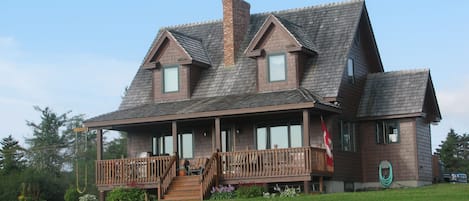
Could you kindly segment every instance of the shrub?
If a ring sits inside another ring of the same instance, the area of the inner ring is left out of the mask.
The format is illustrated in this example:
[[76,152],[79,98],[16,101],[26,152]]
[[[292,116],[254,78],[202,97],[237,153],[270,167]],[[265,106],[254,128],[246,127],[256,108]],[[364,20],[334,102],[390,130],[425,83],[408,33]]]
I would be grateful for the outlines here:
[[217,187],[212,187],[210,200],[211,199],[214,200],[222,200],[231,199],[235,198],[236,195],[234,191],[236,189],[232,186],[230,185],[226,186],[220,185]]
[[254,186],[243,186],[239,187],[236,191],[236,194],[237,198],[251,198],[264,196],[263,195],[264,188],[261,186],[252,185]]
[[64,197],[64,200],[67,201],[78,201],[78,200],[80,196],[78,192],[76,191],[75,187],[71,186],[66,190]]
[[145,193],[143,190],[139,189],[129,189],[117,188],[108,193],[108,194],[106,197],[106,201],[137,201],[144,200],[145,198]]
[[94,195],[88,194],[86,194],[84,195],[80,197],[79,196],[79,201],[98,201],[97,197]]
[[298,196],[301,191],[300,187],[296,188],[285,186],[285,189],[282,190],[282,188],[278,186],[278,183],[275,188],[274,186],[274,190],[280,193],[280,197],[294,197]]

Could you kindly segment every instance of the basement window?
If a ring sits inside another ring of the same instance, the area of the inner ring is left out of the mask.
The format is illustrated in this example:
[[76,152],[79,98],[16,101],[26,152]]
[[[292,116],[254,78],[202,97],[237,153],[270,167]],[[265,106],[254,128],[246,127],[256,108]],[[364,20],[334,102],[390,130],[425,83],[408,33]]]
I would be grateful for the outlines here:
[[399,141],[399,121],[395,120],[389,120],[385,121],[378,121],[376,124],[376,140],[378,144],[385,144],[398,143]]
[[268,55],[268,76],[269,82],[284,81],[286,80],[286,55],[283,53],[279,54],[276,54]]

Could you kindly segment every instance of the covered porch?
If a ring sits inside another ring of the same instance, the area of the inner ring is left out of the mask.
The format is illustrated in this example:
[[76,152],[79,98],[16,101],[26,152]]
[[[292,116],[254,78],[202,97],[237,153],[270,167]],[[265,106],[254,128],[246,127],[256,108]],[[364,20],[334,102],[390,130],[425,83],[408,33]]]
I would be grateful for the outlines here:
[[[185,160],[189,160],[191,164],[200,159],[207,161],[198,167],[203,169],[199,181],[202,196],[215,184],[264,183],[287,182],[304,182],[306,188],[314,176],[315,178],[333,175],[333,168],[326,167],[322,133],[320,126],[320,116],[324,115],[326,124],[331,124],[332,115],[341,111],[331,104],[312,101],[310,96],[306,96],[301,90],[287,92],[290,98],[281,100],[286,102],[280,105],[265,101],[278,95],[277,93],[236,96],[211,99],[191,100],[185,102],[167,103],[140,106],[129,110],[122,110],[99,116],[84,123],[87,128],[97,130],[97,141],[96,182],[99,190],[103,192],[118,187],[134,187],[157,190],[163,196]],[[128,159],[103,160],[103,129],[107,129],[127,132],[128,140]],[[242,101],[243,107],[238,106]]]

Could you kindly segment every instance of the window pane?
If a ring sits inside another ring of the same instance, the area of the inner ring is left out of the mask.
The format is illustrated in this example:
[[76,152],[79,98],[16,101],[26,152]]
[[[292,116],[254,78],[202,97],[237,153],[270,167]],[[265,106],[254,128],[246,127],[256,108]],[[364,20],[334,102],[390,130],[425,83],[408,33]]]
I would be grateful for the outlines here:
[[398,134],[399,136],[397,122],[391,121],[393,122],[386,122],[386,133],[388,137],[388,143],[397,143],[398,141]]
[[186,133],[188,134],[181,134],[182,148],[182,158],[193,158],[193,137],[191,133]]
[[167,68],[162,68],[164,69],[164,73],[163,77],[164,81],[164,92],[175,92],[179,90],[179,88],[178,83],[179,85],[178,78],[178,67],[165,67]]
[[290,128],[290,134],[291,140],[290,138],[291,143],[291,147],[302,147],[302,132],[301,125],[291,125]]
[[342,133],[342,146],[344,151],[354,151],[352,150],[353,144],[352,139],[353,131],[352,126],[353,128],[352,123],[348,122],[344,122],[342,128],[343,128]]
[[271,136],[270,142],[271,148],[275,148],[276,144],[277,146],[277,148],[288,148],[288,126],[276,126],[270,128],[270,138]]
[[353,59],[350,59],[349,57],[347,65],[347,70],[348,76],[353,77],[354,75],[354,66]]
[[267,135],[266,128],[257,128],[257,149],[260,150],[264,150],[266,149],[267,139],[266,141]]
[[162,154],[172,154],[173,150],[173,141],[172,136],[165,136],[164,139],[164,148]]
[[283,54],[281,55],[272,55],[268,57],[269,73],[269,81],[279,81],[286,80],[286,70],[285,55]]
[[152,140],[152,155],[157,155],[158,153],[158,139],[157,137],[153,137]]

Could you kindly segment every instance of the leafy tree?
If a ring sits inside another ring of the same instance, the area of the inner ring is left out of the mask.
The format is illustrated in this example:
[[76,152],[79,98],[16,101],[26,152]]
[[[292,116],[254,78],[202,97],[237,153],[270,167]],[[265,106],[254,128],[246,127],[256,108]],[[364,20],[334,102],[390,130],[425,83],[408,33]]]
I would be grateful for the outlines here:
[[40,171],[45,171],[54,173],[55,175],[59,175],[64,163],[64,157],[61,151],[66,146],[66,142],[64,136],[60,134],[60,129],[65,126],[68,121],[67,116],[69,112],[62,114],[57,114],[47,107],[44,110],[35,105],[34,109],[41,113],[41,122],[37,124],[33,122],[27,121],[27,125],[33,129],[33,138],[27,139],[26,142],[30,145],[29,154],[31,163],[33,167]]
[[104,154],[104,158],[107,159],[118,159],[123,157],[124,159],[127,155],[127,134],[123,132],[120,132],[120,136],[119,137],[112,140],[105,146]]
[[0,143],[2,147],[0,149],[0,172],[3,174],[8,174],[12,172],[13,171],[20,171],[24,168],[25,164],[25,156],[24,149],[20,146],[18,141],[14,139],[10,134],[8,137],[2,139]]

